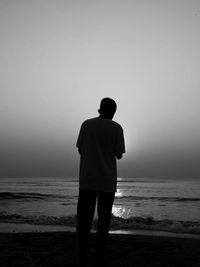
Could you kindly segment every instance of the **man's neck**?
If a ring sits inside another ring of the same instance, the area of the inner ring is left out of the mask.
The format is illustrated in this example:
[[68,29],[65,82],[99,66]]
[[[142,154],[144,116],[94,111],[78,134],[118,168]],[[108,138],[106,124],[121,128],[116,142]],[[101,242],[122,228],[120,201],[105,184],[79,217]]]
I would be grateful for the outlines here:
[[112,120],[112,117],[104,115],[99,115],[99,118],[104,119],[108,119]]

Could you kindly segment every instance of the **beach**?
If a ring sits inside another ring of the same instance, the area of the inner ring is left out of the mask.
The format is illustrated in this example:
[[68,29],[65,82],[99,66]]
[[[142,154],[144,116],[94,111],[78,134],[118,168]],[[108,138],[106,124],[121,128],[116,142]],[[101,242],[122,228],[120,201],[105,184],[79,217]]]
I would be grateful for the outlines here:
[[[156,266],[169,267],[177,266],[186,267],[200,266],[200,239],[183,238],[164,236],[157,236],[110,234],[109,241],[107,249],[106,258],[108,262],[108,266],[123,267],[141,266],[156,267]],[[30,232],[26,233],[0,233],[0,267],[13,267],[17,266],[24,267],[34,266],[41,267],[57,267],[76,266],[75,251],[75,232]],[[95,234],[91,233],[88,245],[88,267],[93,266],[95,249]]]

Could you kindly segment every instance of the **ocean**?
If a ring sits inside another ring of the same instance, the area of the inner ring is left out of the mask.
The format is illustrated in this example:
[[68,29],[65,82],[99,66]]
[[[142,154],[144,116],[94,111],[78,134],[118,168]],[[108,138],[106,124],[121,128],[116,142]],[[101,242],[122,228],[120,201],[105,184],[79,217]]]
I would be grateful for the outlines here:
[[[112,215],[111,230],[116,231],[147,230],[172,232],[175,233],[187,233],[196,235],[200,235],[200,181],[194,180],[170,180],[143,178],[118,178],[118,186],[112,211]],[[5,223],[17,225],[24,224],[46,226],[68,226],[75,230],[76,218],[76,209],[78,193],[78,178],[52,178],[0,178],[0,225]],[[96,213],[92,228],[95,229],[96,225]],[[4,226],[3,231],[6,231]]]

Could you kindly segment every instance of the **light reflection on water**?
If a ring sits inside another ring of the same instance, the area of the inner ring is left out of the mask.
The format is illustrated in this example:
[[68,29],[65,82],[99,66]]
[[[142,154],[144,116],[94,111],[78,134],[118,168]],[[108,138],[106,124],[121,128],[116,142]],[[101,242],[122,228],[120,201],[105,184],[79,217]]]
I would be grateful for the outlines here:
[[117,189],[117,192],[115,193],[115,197],[122,197],[123,195],[123,193],[121,189]]
[[127,212],[126,213],[126,208],[122,206],[113,205],[112,212],[114,216],[121,217],[127,217],[125,216]]
[[[119,201],[115,202],[116,204],[113,205],[112,210],[112,214],[115,216],[119,217],[126,218],[128,217],[130,213],[130,209],[128,208],[124,205],[119,205],[117,202]],[[120,198],[124,196],[124,192],[123,192],[124,190],[120,188],[118,188],[116,194],[115,192],[115,197]]]

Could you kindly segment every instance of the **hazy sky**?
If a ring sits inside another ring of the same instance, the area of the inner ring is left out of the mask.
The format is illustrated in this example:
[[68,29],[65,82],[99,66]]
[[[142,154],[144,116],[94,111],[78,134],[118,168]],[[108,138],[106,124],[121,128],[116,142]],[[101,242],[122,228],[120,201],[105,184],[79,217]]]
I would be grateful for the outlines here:
[[115,99],[118,105],[118,109],[115,118],[124,128],[127,153],[118,165],[119,176],[136,177],[187,178],[200,178],[200,71],[200,0],[186,0],[131,0],[83,1],[70,0],[0,0],[0,165],[0,177],[29,176],[78,176],[79,158],[75,145],[79,129],[83,120],[97,116],[100,100],[107,96]]

